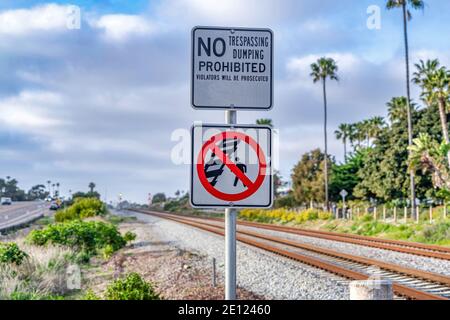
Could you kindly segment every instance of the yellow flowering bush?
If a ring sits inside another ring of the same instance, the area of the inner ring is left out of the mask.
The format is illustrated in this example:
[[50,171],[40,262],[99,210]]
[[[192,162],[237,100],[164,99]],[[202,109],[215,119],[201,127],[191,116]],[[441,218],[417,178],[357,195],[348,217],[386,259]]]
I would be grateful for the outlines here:
[[290,210],[283,208],[271,210],[249,209],[244,209],[240,211],[239,217],[245,220],[263,222],[269,223],[274,222],[287,223],[294,222],[300,224],[305,222],[319,219],[323,220],[327,220],[331,218],[331,214],[327,212],[315,209],[308,209],[301,212],[290,211]]

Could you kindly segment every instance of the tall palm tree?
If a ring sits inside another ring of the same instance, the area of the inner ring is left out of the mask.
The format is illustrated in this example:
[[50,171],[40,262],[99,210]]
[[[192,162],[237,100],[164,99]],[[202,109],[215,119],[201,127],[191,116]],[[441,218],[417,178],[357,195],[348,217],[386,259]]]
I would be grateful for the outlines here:
[[337,140],[342,140],[344,147],[344,159],[346,163],[347,161],[347,141],[351,139],[352,135],[353,126],[352,125],[343,123],[339,125],[338,130],[335,131],[335,136]]
[[[425,64],[421,59],[420,63],[415,65],[417,70],[413,76],[413,81],[422,87],[422,99],[429,107],[434,103],[438,104],[442,130],[444,140],[446,144],[450,143],[447,119],[447,105],[450,95],[450,72],[444,67],[439,67],[440,65],[439,60],[428,60]],[[450,150],[447,155],[448,163],[450,168]]]
[[325,203],[327,210],[329,210],[328,189],[328,163],[327,140],[327,106],[326,83],[327,79],[338,81],[340,80],[337,75],[338,67],[335,61],[331,58],[322,57],[315,63],[311,64],[311,69],[312,71],[310,75],[313,79],[314,83],[321,81],[323,88],[324,110],[324,136],[325,162],[324,169],[325,191]]
[[268,126],[272,128],[273,126],[273,124],[272,119],[266,119],[262,118],[264,119],[258,119],[256,120],[256,124],[260,125],[264,125]]
[[[403,13],[403,31],[405,51],[406,80],[407,100],[407,107],[408,129],[408,143],[410,148],[413,144],[412,123],[411,109],[410,102],[411,102],[410,87],[409,55],[408,32],[408,23],[412,18],[410,8],[418,10],[419,9],[424,9],[425,4],[423,0],[387,0],[386,7],[389,10],[399,8],[401,8]],[[410,185],[411,193],[410,197],[411,205],[411,213],[412,217],[416,217],[415,192],[414,171],[410,169]],[[411,153],[410,149],[408,153]]]

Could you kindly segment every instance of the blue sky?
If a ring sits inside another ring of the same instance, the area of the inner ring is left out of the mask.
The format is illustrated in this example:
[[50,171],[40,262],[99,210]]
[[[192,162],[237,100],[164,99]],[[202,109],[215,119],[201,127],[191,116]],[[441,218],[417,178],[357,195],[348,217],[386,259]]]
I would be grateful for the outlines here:
[[[340,123],[358,121],[365,118],[386,113],[385,103],[393,96],[405,95],[402,31],[400,11],[386,12],[383,0],[302,0],[219,0],[167,0],[51,1],[0,0],[0,176],[15,176],[25,189],[49,179],[61,183],[63,194],[70,190],[86,190],[90,181],[96,182],[101,193],[107,193],[109,201],[115,199],[119,192],[132,201],[145,201],[148,192],[163,191],[172,195],[177,189],[188,190],[189,166],[173,164],[171,154],[177,134],[188,130],[194,121],[223,122],[223,112],[194,111],[189,104],[189,62],[190,30],[194,25],[212,25],[268,27],[275,32],[275,107],[269,112],[241,112],[238,117],[240,123],[254,123],[258,117],[272,118],[279,132],[280,150],[280,169],[284,177],[289,177],[292,167],[304,152],[322,146],[322,99],[320,87],[313,84],[309,76],[309,64],[321,56],[332,56],[339,63],[341,83],[330,83],[328,92],[330,122],[329,126],[330,152],[340,161],[343,157],[343,145],[334,139],[333,132]],[[411,60],[439,58],[444,65],[450,66],[450,43],[443,37],[450,28],[448,17],[450,1],[429,0],[424,12],[414,12],[410,26]],[[381,9],[381,30],[369,30],[366,25],[367,7],[377,4]],[[68,5],[78,5],[81,9],[81,29],[73,30],[66,27]],[[413,87],[413,95],[417,100],[417,88]]]

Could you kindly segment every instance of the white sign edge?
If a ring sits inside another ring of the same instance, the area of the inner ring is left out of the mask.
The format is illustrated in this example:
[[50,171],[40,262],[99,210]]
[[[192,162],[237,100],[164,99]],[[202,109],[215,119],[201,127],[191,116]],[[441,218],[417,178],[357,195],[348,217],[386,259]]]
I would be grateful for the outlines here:
[[[191,127],[191,155],[190,178],[190,191],[189,200],[191,207],[198,209],[210,209],[225,208],[246,209],[250,208],[257,209],[259,208],[264,209],[268,209],[273,207],[274,201],[274,185],[272,161],[273,136],[271,127],[266,125],[234,125],[220,124],[214,123],[216,124],[193,124]],[[231,129],[235,128],[264,129],[268,129],[270,136],[269,142],[270,142],[270,176],[270,197],[268,205],[264,206],[246,205],[226,205],[222,204],[218,205],[198,205],[194,204],[193,199],[193,170],[195,170],[194,151],[194,129],[197,127],[205,127],[207,126],[221,128],[227,128]]]
[[[272,29],[268,28],[257,28],[235,27],[207,26],[194,26],[191,31],[191,59],[190,70],[191,74],[190,79],[190,104],[193,109],[198,110],[236,110],[249,111],[253,110],[262,111],[269,111],[273,109],[274,105],[274,42],[274,33]],[[271,54],[271,72],[270,76],[271,80],[270,99],[270,107],[245,107],[233,106],[235,107],[227,106],[196,106],[194,103],[194,49],[195,46],[194,41],[194,34],[197,29],[224,30],[230,30],[253,31],[265,31],[270,33],[271,37],[271,46],[270,50]]]

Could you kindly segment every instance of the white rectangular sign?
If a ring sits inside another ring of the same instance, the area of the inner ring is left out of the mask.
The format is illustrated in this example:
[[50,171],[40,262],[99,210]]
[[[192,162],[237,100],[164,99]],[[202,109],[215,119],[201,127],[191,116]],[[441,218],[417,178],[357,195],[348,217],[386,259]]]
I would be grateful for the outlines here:
[[267,110],[272,108],[273,104],[273,32],[269,29],[227,28],[222,27],[195,27],[192,31],[192,68],[191,91],[191,103],[194,108],[203,109],[246,109],[255,110],[262,109]]
[[222,125],[210,125],[204,124],[192,126],[192,147],[191,188],[190,199],[192,206],[201,208],[224,207],[246,208],[250,207],[259,208],[267,208],[272,206],[273,196],[273,183],[271,157],[272,151],[272,135],[271,128],[266,126]]

